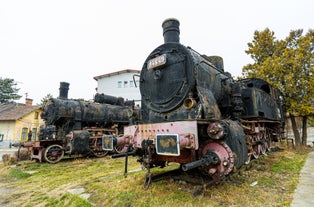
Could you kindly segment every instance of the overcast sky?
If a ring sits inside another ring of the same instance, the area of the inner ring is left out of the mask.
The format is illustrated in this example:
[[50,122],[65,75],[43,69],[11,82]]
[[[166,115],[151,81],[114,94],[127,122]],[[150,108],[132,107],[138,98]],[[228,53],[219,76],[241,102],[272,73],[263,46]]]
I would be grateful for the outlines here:
[[26,92],[36,105],[48,94],[58,97],[60,81],[70,82],[69,98],[77,98],[92,99],[98,83],[92,77],[124,69],[141,69],[146,58],[152,50],[163,43],[161,23],[167,18],[174,17],[180,21],[180,43],[190,47],[202,54],[223,56],[225,69],[235,77],[241,74],[243,66],[251,62],[250,57],[244,52],[247,48],[247,43],[253,41],[253,34],[255,30],[263,30],[267,27],[274,32],[277,39],[284,39],[291,30],[302,29],[306,32],[310,29],[314,29],[314,0],[308,0],[193,0],[92,0],[0,0],[0,78],[12,78],[18,83],[19,93],[23,98],[17,102],[24,102]]

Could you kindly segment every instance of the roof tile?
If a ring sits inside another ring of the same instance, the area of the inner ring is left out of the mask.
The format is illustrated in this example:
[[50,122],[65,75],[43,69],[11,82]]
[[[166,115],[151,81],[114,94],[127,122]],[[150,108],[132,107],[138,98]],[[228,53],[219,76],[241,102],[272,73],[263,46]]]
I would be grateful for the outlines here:
[[22,117],[40,108],[40,106],[39,105],[29,106],[24,105],[26,104],[16,103],[7,103],[9,104],[1,105],[0,108],[0,121],[17,120]]

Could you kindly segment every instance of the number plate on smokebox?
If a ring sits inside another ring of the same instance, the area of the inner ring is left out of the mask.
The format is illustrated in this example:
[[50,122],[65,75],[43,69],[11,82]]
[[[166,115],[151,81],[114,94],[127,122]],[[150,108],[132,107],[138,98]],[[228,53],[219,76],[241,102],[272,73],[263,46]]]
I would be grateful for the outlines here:
[[162,155],[175,156],[179,156],[180,154],[180,150],[179,135],[177,134],[157,134],[156,137],[156,148],[157,154]]
[[113,138],[115,138],[111,135],[103,135],[102,138],[102,149],[105,150],[112,151],[113,149]]
[[156,68],[166,64],[166,59],[167,61],[166,54],[163,54],[161,55],[149,60],[147,64],[147,68],[148,70]]

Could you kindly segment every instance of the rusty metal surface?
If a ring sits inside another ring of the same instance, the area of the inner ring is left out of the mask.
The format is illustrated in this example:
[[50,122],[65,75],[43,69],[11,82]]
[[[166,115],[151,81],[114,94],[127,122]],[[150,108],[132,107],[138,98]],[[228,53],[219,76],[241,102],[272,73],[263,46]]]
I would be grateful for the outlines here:
[[72,154],[76,153],[77,154],[83,154],[89,152],[90,148],[89,147],[89,143],[90,135],[88,131],[84,130],[75,130],[71,132],[72,134],[72,139],[68,141],[67,146],[68,147],[69,147],[68,153]]
[[69,120],[75,121],[86,122],[125,122],[127,123],[129,119],[129,114],[131,107],[125,107],[113,105],[103,104],[96,103],[92,102],[73,100],[65,99],[67,100],[59,99],[50,99],[43,110],[41,117],[46,120],[46,124],[52,124],[60,120],[65,118]]
[[[142,106],[144,110],[150,110],[158,113],[160,112],[165,113],[170,112],[168,120],[173,121],[170,117],[173,110],[179,107],[182,103],[184,99],[188,94],[195,82],[193,74],[193,58],[183,45],[173,43],[169,43],[162,46],[151,53],[147,58],[143,66],[141,73],[141,81],[140,88],[142,99]],[[161,54],[161,52],[167,56],[167,62],[163,66],[156,69],[152,69],[148,70],[147,67],[148,63],[157,56]],[[147,116],[143,116],[143,121],[153,121],[158,115],[157,113],[150,117],[148,113]],[[173,53],[174,50],[178,52]]]
[[245,79],[238,82],[242,84],[242,88],[241,95],[244,109],[243,113],[241,117],[243,118],[261,118],[270,120],[274,120],[282,122],[284,121],[284,113],[279,96],[280,92],[274,88],[269,84],[265,81],[257,78],[250,79]]
[[[101,147],[104,145],[103,136],[105,134],[119,137],[123,130],[123,126],[129,124],[130,120],[134,121],[138,120],[139,111],[134,106],[126,105],[112,105],[104,103],[99,103],[81,100],[75,100],[69,99],[65,98],[53,98],[49,99],[45,106],[41,115],[46,122],[46,126],[41,127],[39,134],[39,145],[45,149],[57,142],[60,147],[67,155],[78,154],[85,154],[92,153],[98,157],[102,157],[109,152]],[[112,101],[117,101],[121,99],[109,96],[111,97],[104,97]]]
[[135,147],[141,148],[142,141],[147,139],[152,140],[155,145],[156,141],[155,139],[157,134],[178,134],[180,138],[180,148],[187,148],[197,150],[199,146],[198,139],[197,125],[197,121],[182,121],[178,122],[170,122],[150,124],[144,124],[138,125],[128,126],[124,128],[124,134],[133,136],[133,143]]
[[215,142],[208,142],[202,149],[202,155],[205,155],[207,152],[209,150],[213,152],[218,156],[220,161],[218,165],[207,165],[209,166],[203,165],[202,168],[203,170],[214,178],[214,179],[219,180],[223,177],[231,173],[233,169],[234,165],[235,159],[233,155],[233,152],[227,144],[223,142],[219,143]]

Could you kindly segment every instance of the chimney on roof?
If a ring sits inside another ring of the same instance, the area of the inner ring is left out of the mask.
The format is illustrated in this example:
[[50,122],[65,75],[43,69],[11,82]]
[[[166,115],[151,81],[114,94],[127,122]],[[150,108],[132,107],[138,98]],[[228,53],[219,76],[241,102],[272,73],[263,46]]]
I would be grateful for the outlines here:
[[25,105],[28,106],[32,106],[33,99],[27,98],[25,100]]

